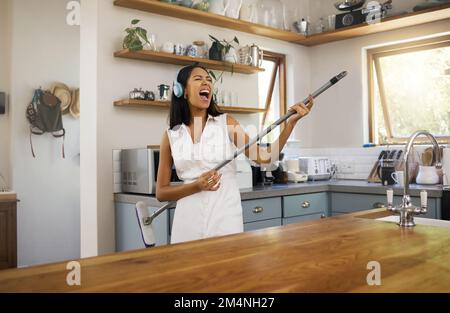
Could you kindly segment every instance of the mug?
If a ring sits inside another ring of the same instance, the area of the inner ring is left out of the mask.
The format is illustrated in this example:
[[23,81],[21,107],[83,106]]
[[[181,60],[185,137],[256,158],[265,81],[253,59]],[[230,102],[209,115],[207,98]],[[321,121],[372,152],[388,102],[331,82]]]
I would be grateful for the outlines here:
[[396,182],[395,183],[401,187],[405,186],[404,185],[404,172],[402,171],[396,171],[391,174],[392,179]]
[[174,51],[174,44],[171,42],[165,42],[162,47],[162,51],[168,53],[172,53],[173,55]]
[[174,50],[176,55],[185,55],[186,51],[186,46],[184,44],[178,43],[176,45],[175,43]]

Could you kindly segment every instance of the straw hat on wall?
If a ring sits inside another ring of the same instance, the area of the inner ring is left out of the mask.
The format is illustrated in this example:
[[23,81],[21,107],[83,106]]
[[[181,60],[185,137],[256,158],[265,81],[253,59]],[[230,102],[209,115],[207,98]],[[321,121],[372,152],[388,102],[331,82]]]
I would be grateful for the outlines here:
[[68,113],[70,104],[71,104],[72,100],[72,95],[70,90],[67,85],[66,85],[62,83],[56,83],[54,84],[53,84],[50,90],[51,93],[58,98],[61,102],[61,110],[63,114]]
[[74,118],[79,118],[80,114],[80,104],[79,93],[79,89],[73,89],[71,95],[71,101],[69,110],[71,114]]

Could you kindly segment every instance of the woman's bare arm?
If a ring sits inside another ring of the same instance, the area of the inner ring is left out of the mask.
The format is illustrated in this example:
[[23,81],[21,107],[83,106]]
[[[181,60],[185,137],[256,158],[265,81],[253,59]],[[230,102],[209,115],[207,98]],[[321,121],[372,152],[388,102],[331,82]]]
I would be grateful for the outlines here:
[[[313,98],[310,96],[310,102],[308,106],[300,102],[289,109],[297,112],[285,122],[285,126],[277,140],[268,147],[261,147],[255,144],[250,147],[245,151],[245,155],[251,160],[259,164],[269,164],[277,160],[281,151],[284,147],[296,124],[300,119],[308,114],[314,103]],[[236,119],[228,114],[227,117],[228,132],[234,143],[239,149],[251,141],[249,137]]]

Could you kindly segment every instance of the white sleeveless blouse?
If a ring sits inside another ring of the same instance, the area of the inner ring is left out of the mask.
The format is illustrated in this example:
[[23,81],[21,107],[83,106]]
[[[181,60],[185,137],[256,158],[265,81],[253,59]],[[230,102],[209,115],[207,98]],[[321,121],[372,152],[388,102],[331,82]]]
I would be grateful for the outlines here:
[[[243,231],[243,220],[240,194],[235,174],[237,169],[233,160],[219,171],[222,175],[220,188],[216,191],[202,191],[178,200],[176,207],[171,236],[171,242],[174,243],[230,234]],[[167,130],[172,156],[178,177],[185,183],[193,182],[203,173],[212,169],[222,161],[231,158],[236,149],[236,147],[229,138],[226,121],[226,114],[222,114],[216,117],[209,115],[199,142],[193,143],[188,126],[182,124]]]

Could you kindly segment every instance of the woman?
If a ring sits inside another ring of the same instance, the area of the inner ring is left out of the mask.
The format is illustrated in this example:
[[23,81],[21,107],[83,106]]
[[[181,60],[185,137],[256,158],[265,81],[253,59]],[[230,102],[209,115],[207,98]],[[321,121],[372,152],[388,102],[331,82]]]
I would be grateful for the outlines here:
[[[160,158],[157,179],[156,196],[159,201],[177,201],[170,242],[174,243],[236,233],[243,231],[243,221],[240,194],[235,176],[235,162],[230,162],[219,171],[212,170],[216,165],[232,156],[237,147],[241,147],[250,140],[238,121],[228,114],[220,113],[212,96],[212,80],[206,68],[196,65],[189,65],[180,70],[174,83],[170,113],[170,126],[163,136],[160,148]],[[269,147],[265,148],[254,145],[245,151],[246,156],[258,164],[274,161],[284,146],[298,120],[307,115],[313,104],[313,98],[310,96],[310,105],[299,103],[289,109],[296,112],[287,122],[278,139]],[[174,163],[178,176],[185,183],[175,186],[170,185],[172,167]],[[270,147],[280,147],[275,149]]]

